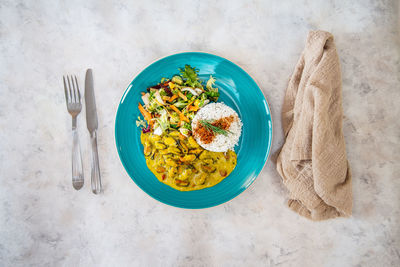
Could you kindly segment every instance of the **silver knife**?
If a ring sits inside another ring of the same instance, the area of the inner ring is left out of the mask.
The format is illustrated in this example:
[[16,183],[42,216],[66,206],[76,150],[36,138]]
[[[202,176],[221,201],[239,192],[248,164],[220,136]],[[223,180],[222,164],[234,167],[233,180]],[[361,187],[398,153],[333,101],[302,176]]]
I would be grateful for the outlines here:
[[91,184],[92,190],[94,194],[98,194],[102,192],[102,188],[100,172],[98,155],[97,144],[97,133],[98,123],[94,90],[92,69],[88,69],[86,73],[85,82],[85,93],[86,115],[86,119],[88,131],[90,132],[91,145],[92,149],[91,175]]

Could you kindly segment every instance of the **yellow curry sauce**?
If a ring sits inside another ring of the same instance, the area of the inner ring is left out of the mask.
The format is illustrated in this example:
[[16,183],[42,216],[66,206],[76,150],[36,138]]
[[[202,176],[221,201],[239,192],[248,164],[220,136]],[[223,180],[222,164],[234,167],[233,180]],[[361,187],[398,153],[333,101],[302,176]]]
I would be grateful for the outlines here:
[[178,131],[173,130],[171,131],[166,131],[161,137],[150,132],[141,134],[141,142],[144,147],[144,153],[148,167],[154,174],[158,180],[180,191],[185,191],[198,190],[216,185],[229,175],[235,169],[237,157],[235,152],[231,150],[225,153],[221,152],[211,152],[200,147],[192,136],[187,138],[181,135]]

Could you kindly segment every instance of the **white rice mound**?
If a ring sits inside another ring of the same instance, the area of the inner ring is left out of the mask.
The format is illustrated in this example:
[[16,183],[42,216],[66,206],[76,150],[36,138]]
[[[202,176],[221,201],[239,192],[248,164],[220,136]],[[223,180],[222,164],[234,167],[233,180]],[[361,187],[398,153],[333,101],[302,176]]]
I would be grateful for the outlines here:
[[206,105],[199,110],[195,116],[192,121],[192,128],[194,132],[197,127],[198,121],[201,120],[209,120],[213,121],[224,117],[228,117],[232,115],[235,118],[228,129],[231,133],[226,136],[222,134],[217,134],[214,138],[212,142],[207,144],[201,142],[200,138],[196,137],[195,131],[193,134],[195,139],[200,146],[207,150],[217,152],[225,152],[237,145],[241,134],[242,123],[237,113],[231,108],[223,103],[211,103]]

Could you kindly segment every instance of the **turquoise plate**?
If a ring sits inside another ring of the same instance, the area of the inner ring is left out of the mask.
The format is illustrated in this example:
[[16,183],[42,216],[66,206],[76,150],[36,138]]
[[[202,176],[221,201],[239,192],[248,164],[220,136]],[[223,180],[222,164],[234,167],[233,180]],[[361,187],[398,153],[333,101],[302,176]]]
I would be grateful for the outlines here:
[[[171,55],[155,62],[142,71],[130,84],[123,95],[118,108],[115,125],[115,136],[117,149],[122,163],[130,177],[141,189],[154,198],[166,204],[178,207],[196,209],[211,207],[228,201],[240,194],[254,181],[264,166],[269,154],[272,138],[272,126],[270,110],[262,92],[253,79],[242,69],[230,61],[215,55],[197,52],[189,52]],[[195,191],[183,192],[174,189],[158,181],[157,179],[147,167],[143,153],[143,147],[140,141],[140,129],[136,127],[135,121],[140,114],[137,106],[141,98],[141,94],[147,87],[157,84],[162,77],[170,77],[178,73],[178,68],[185,66],[186,63],[200,70],[199,77],[204,81],[211,75],[216,78],[216,86],[220,91],[220,97],[218,102],[223,102],[235,110],[243,122],[242,134],[238,145],[235,149],[238,156],[236,168],[228,177],[218,184],[210,188]]]

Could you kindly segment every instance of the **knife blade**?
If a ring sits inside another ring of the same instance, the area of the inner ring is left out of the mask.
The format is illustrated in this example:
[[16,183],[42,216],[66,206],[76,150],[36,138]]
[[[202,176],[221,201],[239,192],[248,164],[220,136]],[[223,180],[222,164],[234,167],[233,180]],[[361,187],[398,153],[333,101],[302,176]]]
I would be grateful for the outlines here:
[[96,106],[94,90],[93,77],[92,69],[88,69],[86,73],[85,82],[85,95],[86,113],[86,117],[87,127],[90,133],[98,129],[98,122]]
[[97,135],[98,121],[96,107],[94,90],[93,77],[92,69],[88,69],[86,73],[85,82],[85,93],[86,119],[88,131],[90,132],[91,145],[92,149],[91,166],[91,185],[93,194],[98,194],[102,192],[101,176],[100,173],[99,162],[97,144]]

